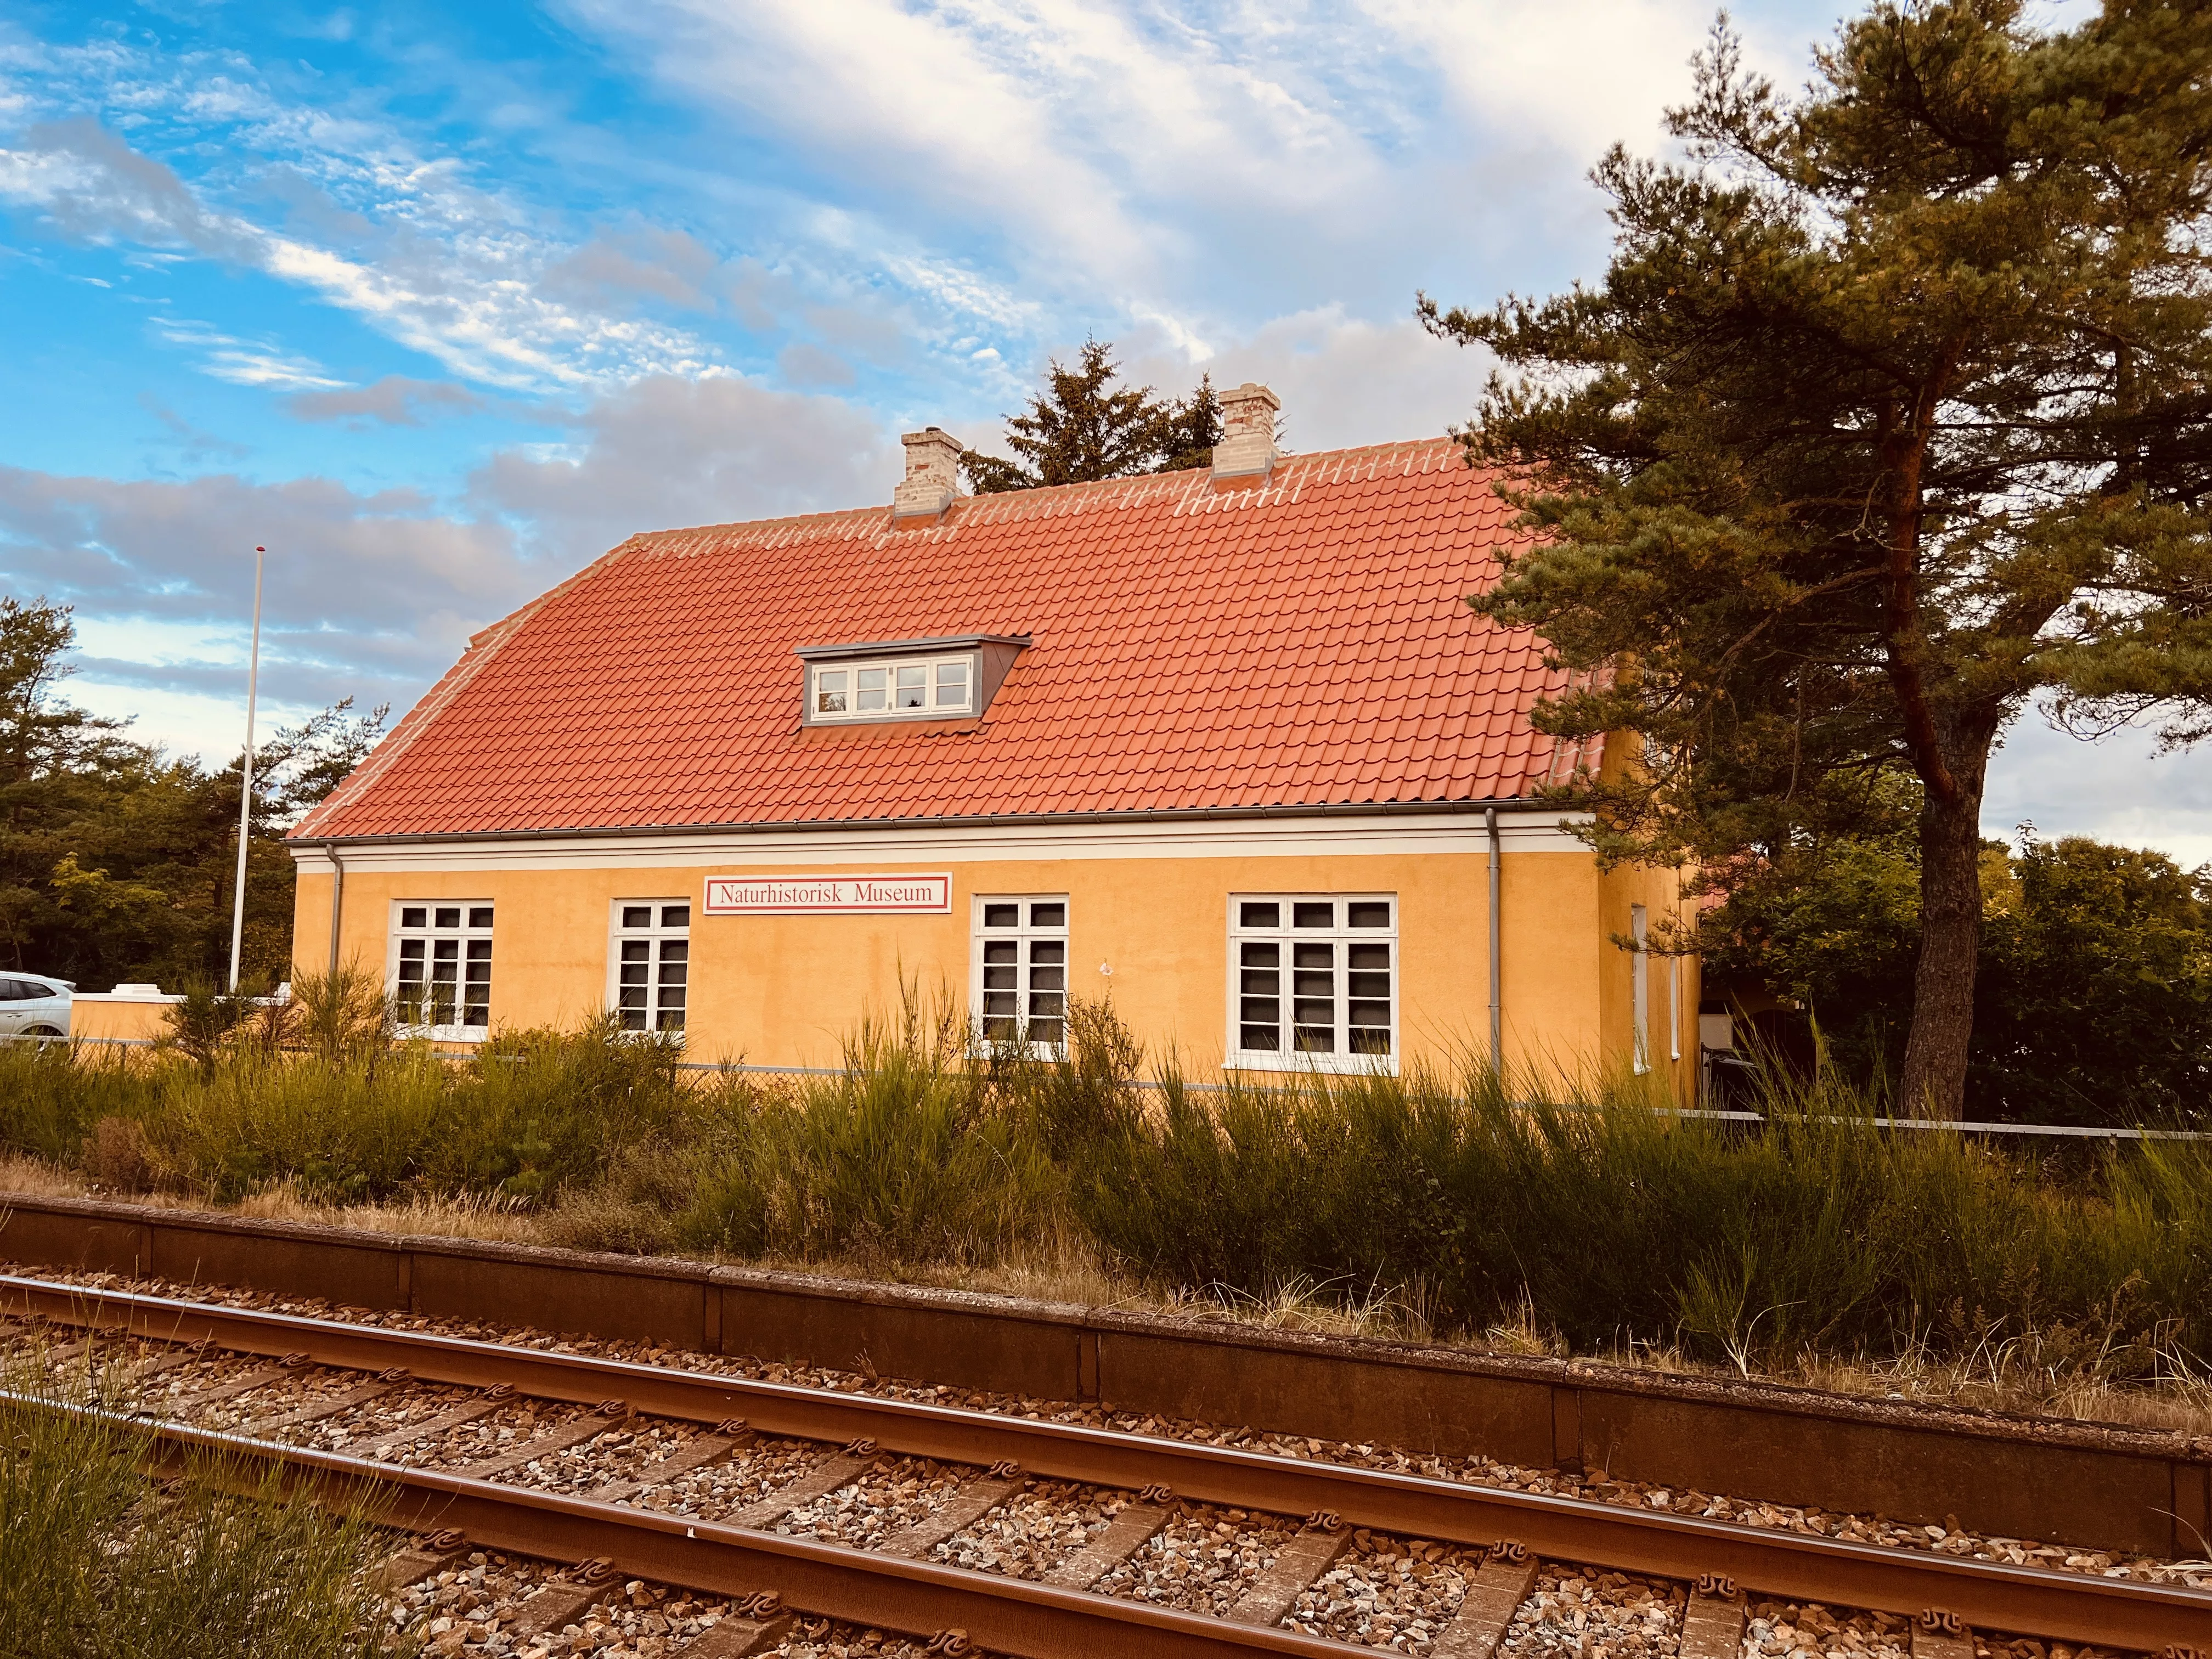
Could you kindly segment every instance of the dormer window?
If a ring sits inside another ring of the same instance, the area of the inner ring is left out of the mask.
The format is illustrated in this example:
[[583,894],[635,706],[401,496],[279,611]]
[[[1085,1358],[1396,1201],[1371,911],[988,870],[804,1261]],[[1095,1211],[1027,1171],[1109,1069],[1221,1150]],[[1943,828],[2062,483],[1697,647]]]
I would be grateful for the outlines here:
[[967,718],[981,713],[1018,653],[1030,642],[1026,636],[970,636],[845,646],[807,647],[796,653],[805,661],[802,720],[808,725]]
[[826,720],[930,713],[949,715],[969,713],[975,675],[973,657],[959,656],[932,660],[812,666],[811,715],[816,720]]

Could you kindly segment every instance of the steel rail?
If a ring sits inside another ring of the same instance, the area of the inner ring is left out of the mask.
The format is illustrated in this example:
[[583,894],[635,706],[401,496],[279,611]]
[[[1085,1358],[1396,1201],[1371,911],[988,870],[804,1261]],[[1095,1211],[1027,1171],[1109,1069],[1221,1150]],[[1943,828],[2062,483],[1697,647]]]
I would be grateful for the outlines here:
[[105,1419],[147,1437],[148,1464],[158,1475],[180,1473],[193,1458],[216,1458],[233,1486],[252,1489],[265,1472],[328,1507],[357,1510],[379,1523],[418,1530],[459,1529],[477,1547],[569,1563],[605,1558],[621,1574],[734,1598],[773,1591],[787,1607],[811,1614],[922,1636],[959,1629],[975,1647],[1044,1659],[1127,1659],[1132,1650],[1172,1659],[1239,1659],[1259,1653],[1346,1659],[1348,1644],[988,1573],[762,1531],[611,1505],[536,1489],[353,1458],[0,1390],[0,1405],[75,1417]]
[[835,1443],[869,1437],[886,1451],[983,1467],[1011,1458],[1031,1475],[1119,1488],[1168,1487],[1177,1498],[1293,1516],[1332,1511],[1351,1527],[1480,1547],[1510,1539],[1535,1555],[1686,1581],[1716,1573],[1775,1596],[1908,1615],[1938,1607],[1978,1628],[2155,1651],[2168,1644],[2212,1646],[2212,1593],[2038,1567],[1976,1561],[1542,1494],[1528,1493],[968,1410],[205,1304],[0,1275],[0,1307],[76,1326],[261,1355],[304,1354],[320,1364],[369,1372],[403,1365],[419,1381],[485,1388],[505,1384],[533,1397],[590,1405],[617,1397],[644,1414],[711,1424],[741,1416],[759,1432]]

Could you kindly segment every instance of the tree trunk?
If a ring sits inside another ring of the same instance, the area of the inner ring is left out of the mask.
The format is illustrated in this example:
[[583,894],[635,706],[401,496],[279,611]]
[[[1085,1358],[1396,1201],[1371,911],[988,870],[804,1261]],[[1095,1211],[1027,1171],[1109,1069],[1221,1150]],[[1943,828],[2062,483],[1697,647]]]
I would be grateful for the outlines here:
[[1946,732],[1954,791],[1948,797],[1931,788],[1925,794],[1919,818],[1921,931],[1910,1033],[1904,1062],[1899,1109],[1905,1115],[1957,1120],[1964,1115],[1964,1091],[1972,1027],[1975,981],[1982,919],[1979,818],[1992,725],[1985,731]]

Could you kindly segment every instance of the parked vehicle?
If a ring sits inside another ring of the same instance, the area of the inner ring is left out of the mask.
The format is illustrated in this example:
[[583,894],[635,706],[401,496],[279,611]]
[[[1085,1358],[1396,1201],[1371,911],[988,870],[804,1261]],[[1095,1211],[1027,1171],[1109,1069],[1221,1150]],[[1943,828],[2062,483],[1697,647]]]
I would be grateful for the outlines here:
[[14,973],[0,975],[0,1037],[67,1038],[70,1034],[74,983],[41,975]]

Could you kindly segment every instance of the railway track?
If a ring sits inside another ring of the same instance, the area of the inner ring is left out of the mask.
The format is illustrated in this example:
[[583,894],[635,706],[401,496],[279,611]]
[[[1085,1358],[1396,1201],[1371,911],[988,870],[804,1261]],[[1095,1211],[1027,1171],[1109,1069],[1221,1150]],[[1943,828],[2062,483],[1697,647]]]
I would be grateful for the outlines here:
[[[1915,1659],[1973,1659],[1977,1632],[2196,1659],[2212,1653],[2212,1594],[2183,1588],[1878,1547],[1709,1520],[960,1409],[153,1296],[99,1292],[29,1277],[0,1275],[0,1312],[27,1325],[56,1358],[82,1358],[96,1342],[134,1375],[155,1457],[175,1462],[210,1448],[308,1480],[336,1499],[374,1498],[393,1523],[471,1547],[594,1565],[563,1583],[572,1596],[612,1573],[735,1599],[747,1610],[698,1659],[769,1650],[793,1612],[914,1634],[948,1654],[979,1650],[1025,1656],[1346,1655],[1372,1649],[1286,1627],[1284,1621],[1354,1543],[1384,1537],[1448,1556],[1466,1586],[1428,1647],[1435,1659],[1490,1659],[1547,1562],[1592,1566],[1687,1586],[1676,1650],[1685,1659],[1735,1659],[1753,1594],[1907,1618]],[[1161,1534],[1222,1511],[1249,1518],[1269,1537],[1266,1564],[1207,1613],[1109,1593]],[[994,1512],[1042,1495],[1091,1515],[1034,1578],[950,1565],[944,1547]],[[775,1529],[846,1491],[910,1464],[956,1472],[848,1542]],[[394,1573],[435,1571],[451,1549],[403,1557]]]

